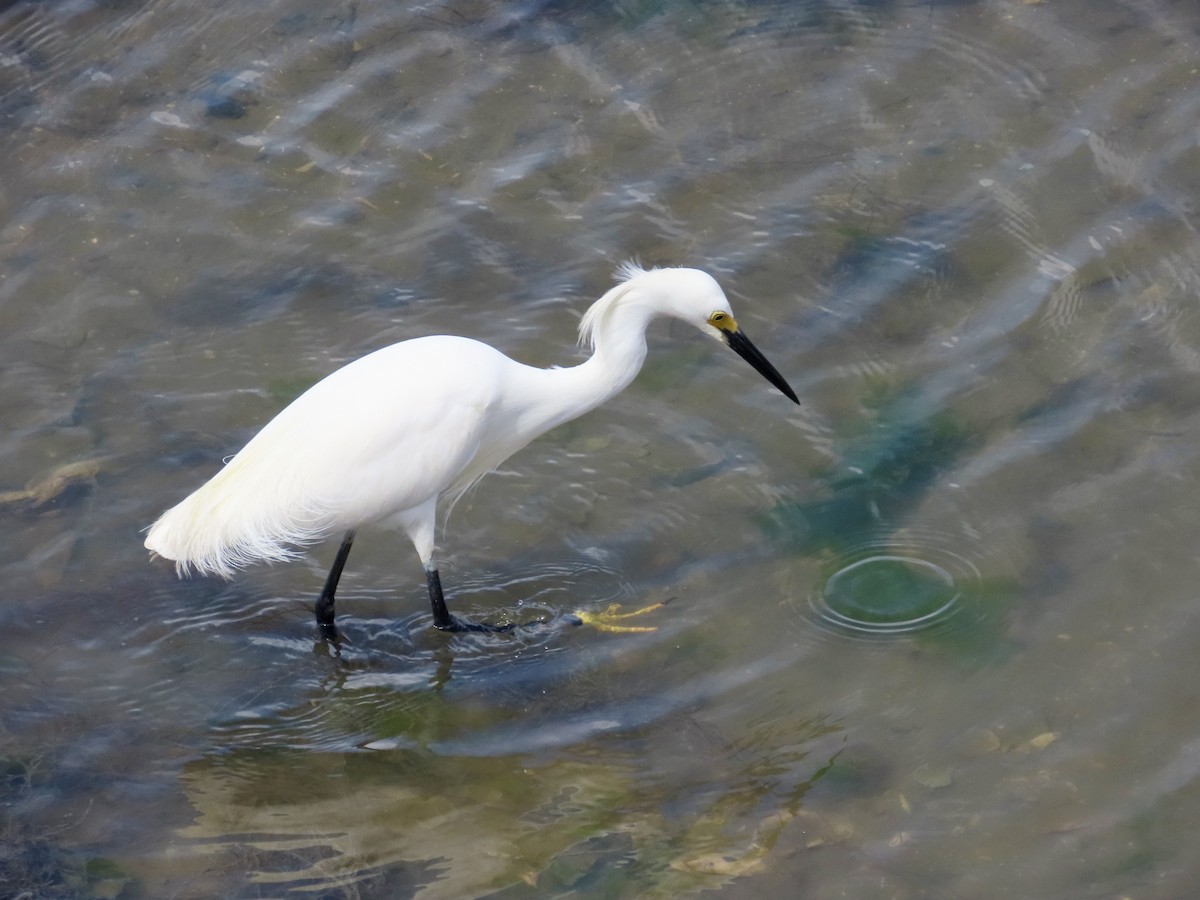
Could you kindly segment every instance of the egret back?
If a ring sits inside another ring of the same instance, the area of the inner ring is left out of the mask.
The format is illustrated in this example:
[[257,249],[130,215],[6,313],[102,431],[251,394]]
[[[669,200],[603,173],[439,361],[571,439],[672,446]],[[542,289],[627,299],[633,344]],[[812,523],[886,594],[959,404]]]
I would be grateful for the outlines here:
[[463,338],[436,336],[401,342],[356,360],[319,382],[279,413],[211,480],[159,518],[149,530],[146,547],[175,563],[180,574],[194,572],[232,577],[235,570],[256,561],[281,561],[296,557],[298,547],[419,506],[451,487],[470,471],[486,431],[488,409],[496,406],[505,368],[517,365],[489,346]]

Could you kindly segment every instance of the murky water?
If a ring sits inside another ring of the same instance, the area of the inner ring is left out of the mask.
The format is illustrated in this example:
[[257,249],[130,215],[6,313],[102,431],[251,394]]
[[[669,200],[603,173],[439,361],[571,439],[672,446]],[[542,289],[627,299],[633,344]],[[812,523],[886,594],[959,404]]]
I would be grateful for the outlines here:
[[[1200,710],[1195,701],[1200,519],[1200,244],[1193,207],[1200,182],[1200,8],[1167,0],[574,4],[156,3],[13,3],[0,10],[0,564],[2,568],[0,892],[33,897],[680,897],[1181,897],[1193,890],[1200,803]],[[545,622],[505,635],[442,635],[432,629],[419,561],[401,536],[363,533],[338,596],[348,643],[339,655],[316,637],[310,610],[334,546],[292,565],[250,570],[235,582],[176,581],[166,564],[147,562],[138,531],[207,477],[285,402],[341,363],[400,338],[446,331],[481,338],[535,365],[573,364],[577,317],[629,259],[705,267],[723,282],[746,329],[802,395],[798,410],[733,357],[680,326],[656,325],[647,369],[621,398],[531,445],[456,507],[442,540],[441,571],[457,613],[495,621]],[[566,613],[654,605],[641,632],[610,634],[563,624]]]

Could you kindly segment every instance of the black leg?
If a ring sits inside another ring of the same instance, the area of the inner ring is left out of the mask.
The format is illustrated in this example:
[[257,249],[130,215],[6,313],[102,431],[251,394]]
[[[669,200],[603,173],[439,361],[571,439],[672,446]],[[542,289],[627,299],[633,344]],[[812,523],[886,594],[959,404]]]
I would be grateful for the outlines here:
[[338,634],[335,624],[335,592],[355,537],[355,531],[351,530],[347,532],[338,551],[320,596],[315,604],[315,614],[322,636],[330,640],[338,640]]
[[458,630],[457,621],[449,612],[445,602],[439,574],[436,568],[426,569],[427,581],[431,602],[434,621],[434,626],[440,630]]
[[512,623],[500,626],[468,622],[451,615],[445,602],[438,572],[436,568],[429,568],[426,572],[434,620],[434,625],[438,630],[447,631],[506,632],[511,631],[516,626]]

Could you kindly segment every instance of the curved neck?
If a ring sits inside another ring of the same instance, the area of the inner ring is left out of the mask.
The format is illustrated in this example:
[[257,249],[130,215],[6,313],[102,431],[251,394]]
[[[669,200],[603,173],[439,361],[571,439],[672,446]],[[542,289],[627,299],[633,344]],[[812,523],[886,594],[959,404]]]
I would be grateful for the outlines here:
[[[650,316],[639,322],[626,316],[620,328],[612,328],[605,322],[593,333],[594,353],[578,366],[549,369],[530,369],[530,375],[539,385],[540,389],[525,393],[526,403],[512,397],[513,408],[524,407],[520,414],[522,430],[531,435],[540,434],[590,411],[616,395],[631,383],[642,367],[647,351],[645,332]],[[535,398],[531,404],[527,398]]]
[[639,321],[630,322],[627,317],[620,328],[613,328],[610,322],[600,323],[593,335],[594,350],[592,356],[573,370],[579,373],[578,377],[600,394],[597,405],[614,396],[628,386],[640,371],[647,354],[645,332],[651,318],[647,315]]

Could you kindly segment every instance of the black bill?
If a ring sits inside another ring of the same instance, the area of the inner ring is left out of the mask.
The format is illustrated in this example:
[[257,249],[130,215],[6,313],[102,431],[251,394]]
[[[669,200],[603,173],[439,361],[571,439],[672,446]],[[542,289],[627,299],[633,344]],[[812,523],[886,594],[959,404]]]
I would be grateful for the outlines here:
[[774,386],[795,403],[799,404],[798,397],[783,377],[756,347],[741,329],[735,331],[727,331],[722,334],[729,347],[745,360]]

